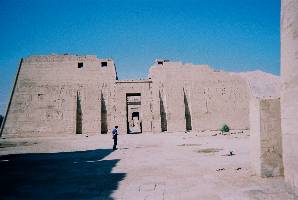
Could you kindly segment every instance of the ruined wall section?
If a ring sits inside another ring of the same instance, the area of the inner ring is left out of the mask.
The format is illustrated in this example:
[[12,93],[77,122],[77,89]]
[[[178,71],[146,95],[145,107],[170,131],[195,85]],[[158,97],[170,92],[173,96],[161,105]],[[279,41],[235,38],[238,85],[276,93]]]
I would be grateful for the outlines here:
[[[77,111],[79,106],[82,113],[81,121],[82,127],[81,133],[100,133],[101,91],[104,83],[112,86],[116,76],[114,64],[111,60],[105,60],[99,59],[94,56],[50,55],[52,56],[32,56],[23,60],[14,93],[11,99],[11,104],[8,110],[6,123],[3,128],[3,134],[16,134],[20,136],[28,134],[42,135],[63,134],[75,134],[77,127]],[[101,62],[106,62],[108,66],[102,67]]]
[[247,83],[240,76],[213,70],[206,65],[201,65],[183,64],[179,62],[162,62],[162,64],[157,62],[150,70],[150,77],[158,90],[163,91],[163,97],[165,101],[164,105],[166,109],[168,131],[186,131],[188,126],[195,131],[211,129],[218,130],[225,123],[229,125],[232,129],[245,129],[249,128],[249,91]]

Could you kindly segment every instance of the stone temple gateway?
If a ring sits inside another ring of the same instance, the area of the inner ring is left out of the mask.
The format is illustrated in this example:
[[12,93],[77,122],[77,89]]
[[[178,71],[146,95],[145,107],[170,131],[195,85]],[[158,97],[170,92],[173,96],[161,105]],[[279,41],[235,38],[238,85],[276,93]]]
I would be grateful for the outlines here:
[[205,65],[184,64],[165,60],[157,60],[150,69],[149,78],[145,80],[118,80],[115,65],[111,59],[100,59],[93,56],[72,56],[66,55],[32,56],[21,61],[4,121],[1,128],[1,134],[21,137],[29,134],[35,136],[73,134],[105,134],[115,125],[119,125],[121,133],[166,132],[212,130],[217,130],[224,122],[234,129],[250,129],[251,153],[252,168],[257,175],[265,177],[272,176],[284,176],[287,184],[290,188],[294,199],[298,198],[298,177],[297,173],[298,161],[297,131],[298,127],[298,66],[298,0],[281,0],[281,85],[279,78],[262,72],[230,73],[213,70]]
[[[21,60],[15,83],[1,134],[24,136],[33,134],[39,136],[60,134],[104,134],[110,131],[113,126],[118,125],[120,133],[171,132],[176,132],[210,130],[218,130],[223,124],[227,124],[233,129],[249,129],[249,99],[253,94],[255,78],[252,82],[241,73],[230,73],[214,70],[205,65],[184,64],[180,62],[173,62],[166,60],[157,60],[150,69],[148,79],[142,80],[118,80],[115,64],[112,59],[102,59],[94,56],[58,55],[50,55],[46,56],[31,56]],[[263,76],[273,77],[273,82],[266,84],[271,86],[279,82],[278,78],[272,75],[263,73],[264,75],[256,79],[262,81]],[[256,90],[268,90],[265,86]]]

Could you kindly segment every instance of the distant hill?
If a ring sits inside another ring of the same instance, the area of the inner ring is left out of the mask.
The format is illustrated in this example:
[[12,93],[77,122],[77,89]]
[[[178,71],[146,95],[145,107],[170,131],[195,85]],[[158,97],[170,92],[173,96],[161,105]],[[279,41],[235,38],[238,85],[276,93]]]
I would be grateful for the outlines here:
[[252,96],[257,97],[264,98],[268,98],[272,97],[273,98],[277,98],[281,96],[281,86],[280,77],[275,75],[258,70],[257,71],[253,71],[237,73],[247,81],[251,89],[251,92]]

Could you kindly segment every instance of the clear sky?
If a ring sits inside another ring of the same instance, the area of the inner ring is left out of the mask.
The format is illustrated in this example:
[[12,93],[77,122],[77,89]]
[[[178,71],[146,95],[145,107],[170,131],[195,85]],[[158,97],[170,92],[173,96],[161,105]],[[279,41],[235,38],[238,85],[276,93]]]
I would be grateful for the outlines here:
[[18,64],[21,58],[33,55],[49,54],[53,53],[60,54],[66,53],[73,54],[92,54],[101,57],[113,58],[116,62],[119,79],[137,79],[146,77],[150,66],[156,58],[162,58],[197,64],[208,64],[214,68],[230,71],[250,71],[259,69],[279,75],[280,57],[280,41],[279,30],[280,0],[163,0],[48,0],[0,0],[0,114],[4,114],[13,84]]

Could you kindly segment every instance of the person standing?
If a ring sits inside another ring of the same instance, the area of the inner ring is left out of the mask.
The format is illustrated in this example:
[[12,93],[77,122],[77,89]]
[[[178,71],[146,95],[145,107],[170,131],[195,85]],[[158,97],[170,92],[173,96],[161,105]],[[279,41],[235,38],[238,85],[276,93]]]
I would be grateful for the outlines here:
[[116,148],[117,146],[117,142],[118,130],[118,126],[115,126],[115,129],[114,127],[112,131],[114,143],[113,147],[113,151],[114,150],[118,149]]

